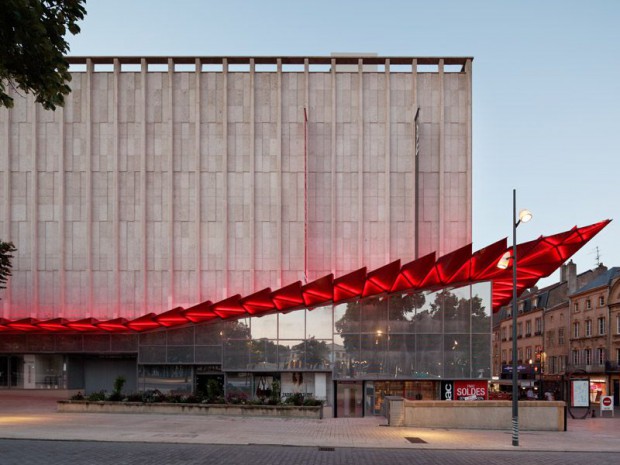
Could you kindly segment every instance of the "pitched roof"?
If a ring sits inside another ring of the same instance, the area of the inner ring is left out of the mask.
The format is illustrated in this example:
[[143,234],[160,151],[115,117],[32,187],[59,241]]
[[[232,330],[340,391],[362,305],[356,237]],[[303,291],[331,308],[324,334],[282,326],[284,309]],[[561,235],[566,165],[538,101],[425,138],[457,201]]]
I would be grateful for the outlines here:
[[620,276],[620,267],[613,267],[608,270],[577,290],[571,294],[571,296],[576,295],[595,289],[599,287],[608,286],[614,278]]

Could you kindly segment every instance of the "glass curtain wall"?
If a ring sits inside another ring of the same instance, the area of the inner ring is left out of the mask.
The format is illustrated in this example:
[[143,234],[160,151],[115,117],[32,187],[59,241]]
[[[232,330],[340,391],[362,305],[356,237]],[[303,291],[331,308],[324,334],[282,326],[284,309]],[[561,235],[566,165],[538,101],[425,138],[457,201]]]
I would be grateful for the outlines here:
[[489,378],[491,363],[491,292],[490,283],[480,283],[475,285],[437,291],[370,299],[334,306],[334,379],[460,379]]

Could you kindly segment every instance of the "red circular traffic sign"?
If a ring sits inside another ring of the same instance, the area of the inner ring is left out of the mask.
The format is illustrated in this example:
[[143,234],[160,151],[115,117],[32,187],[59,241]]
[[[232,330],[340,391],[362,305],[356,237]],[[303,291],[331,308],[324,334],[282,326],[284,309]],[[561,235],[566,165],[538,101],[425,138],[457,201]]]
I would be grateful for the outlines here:
[[611,403],[611,398],[607,397],[604,397],[602,401],[603,405],[607,407],[608,406],[610,406],[612,402]]

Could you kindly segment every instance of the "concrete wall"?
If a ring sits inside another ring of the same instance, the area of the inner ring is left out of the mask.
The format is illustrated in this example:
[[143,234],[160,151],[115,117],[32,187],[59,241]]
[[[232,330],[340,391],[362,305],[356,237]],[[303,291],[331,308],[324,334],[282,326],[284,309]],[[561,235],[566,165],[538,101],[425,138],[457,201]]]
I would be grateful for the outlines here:
[[[388,418],[388,425],[393,426],[403,426],[437,428],[472,429],[503,429],[510,430],[512,426],[512,402],[508,401],[423,401],[391,400],[390,412],[393,412],[394,418]],[[524,401],[519,403],[519,429],[523,431],[564,431],[565,403],[556,401]]]
[[[147,59],[113,60],[102,66],[97,59],[74,58],[72,90],[65,107],[49,113],[34,103],[33,97],[14,94],[15,108],[0,110],[0,238],[16,242],[13,277],[0,303],[0,317],[131,318],[209,299],[215,301],[237,293],[246,294],[267,287],[275,288],[303,278],[306,266],[308,281],[332,272],[337,276],[366,265],[370,270],[398,258],[407,261],[432,251],[443,254],[471,241],[471,59],[464,59],[456,72],[439,58],[430,73],[418,66],[416,58],[385,60],[371,73],[360,61],[355,72],[336,72],[336,66],[315,66],[313,59],[302,59],[296,69],[282,65],[293,59],[274,59],[268,69],[251,59],[241,69],[222,58],[217,70],[203,66],[199,58],[193,65],[154,64]],[[304,107],[307,111],[307,161],[304,156]],[[419,158],[414,157],[418,138]],[[413,121],[419,107],[418,125]]]

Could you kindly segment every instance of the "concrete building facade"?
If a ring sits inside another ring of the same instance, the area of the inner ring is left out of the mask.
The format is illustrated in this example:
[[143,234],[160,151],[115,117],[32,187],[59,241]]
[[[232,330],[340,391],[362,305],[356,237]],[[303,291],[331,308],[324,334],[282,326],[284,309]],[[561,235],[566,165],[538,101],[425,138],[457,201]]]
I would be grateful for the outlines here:
[[44,111],[28,96],[15,95],[15,108],[0,110],[0,184],[0,235],[17,246],[12,279],[0,305],[3,318],[137,317],[149,313],[279,286],[299,280],[309,281],[329,273],[340,275],[363,266],[375,268],[398,258],[409,260],[433,251],[443,254],[471,242],[471,58],[334,57],[72,58],[72,89],[65,107],[54,112]]

